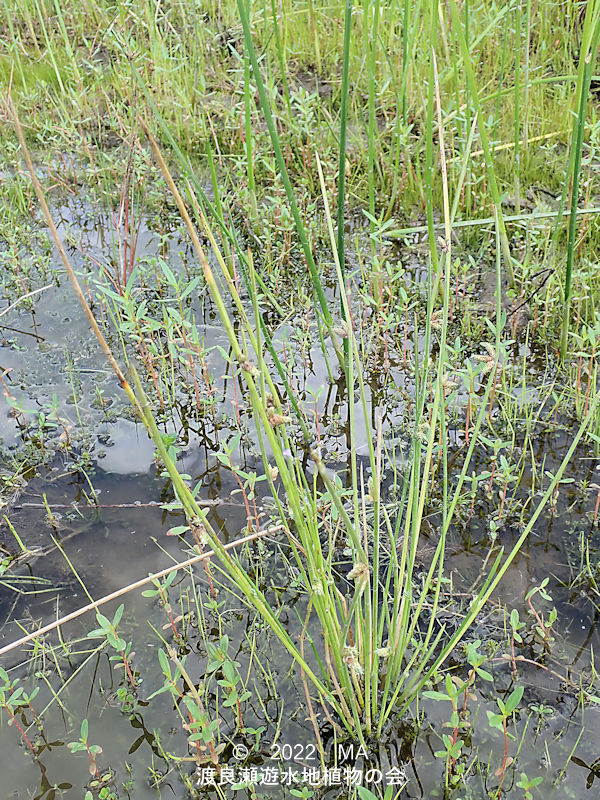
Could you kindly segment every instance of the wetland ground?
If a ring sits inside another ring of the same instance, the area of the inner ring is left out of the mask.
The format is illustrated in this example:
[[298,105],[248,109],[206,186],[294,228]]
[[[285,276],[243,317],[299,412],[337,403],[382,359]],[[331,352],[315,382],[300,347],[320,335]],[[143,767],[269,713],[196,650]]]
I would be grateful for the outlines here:
[[[600,339],[598,256],[598,111],[596,58],[600,36],[600,2],[409,2],[324,5],[309,3],[114,3],[13,0],[0,26],[0,189],[0,377],[4,400],[0,423],[0,769],[3,797],[26,798],[418,798],[594,798],[600,783],[600,695],[597,670],[600,567],[600,417],[596,350]],[[76,611],[113,593],[115,598],[79,616]],[[84,290],[79,303],[70,271]]]

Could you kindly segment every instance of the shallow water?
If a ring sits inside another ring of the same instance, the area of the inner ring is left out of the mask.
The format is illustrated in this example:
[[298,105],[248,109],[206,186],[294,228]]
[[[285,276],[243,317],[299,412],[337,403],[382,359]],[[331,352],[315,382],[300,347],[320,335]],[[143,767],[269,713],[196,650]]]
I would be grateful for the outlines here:
[[[9,510],[10,522],[32,553],[17,569],[12,582],[0,585],[0,646],[88,602],[82,583],[95,599],[182,559],[182,541],[165,535],[182,517],[160,507],[173,499],[164,479],[157,475],[153,447],[144,430],[133,421],[115,381],[88,332],[87,324],[59,275],[59,283],[35,298],[33,312],[18,307],[2,320],[22,332],[6,332],[0,354],[16,403],[36,411],[53,402],[72,439],[70,457],[60,448],[54,431],[36,438],[39,466],[30,466]],[[600,547],[600,532],[590,521],[597,493],[577,494],[578,483],[593,483],[599,459],[582,446],[564,475],[577,481],[562,487],[553,513],[545,511],[500,586],[497,601],[526,615],[525,592],[545,579],[558,613],[550,653],[532,642],[517,670],[530,714],[520,713],[509,752],[520,746],[517,767],[509,766],[502,787],[508,798],[523,797],[515,783],[521,772],[544,779],[534,792],[559,797],[596,797],[591,765],[596,761],[600,708],[588,706],[582,715],[573,684],[592,679],[591,653],[599,651],[597,592],[573,581],[580,564],[580,542],[587,542],[593,565]],[[123,675],[113,670],[105,654],[92,653],[98,640],[84,638],[95,623],[91,614],[64,627],[63,638],[84,637],[69,654],[57,645],[53,656],[29,650],[33,662],[26,664],[24,651],[14,651],[3,659],[3,666],[30,688],[34,670],[41,690],[34,704],[38,711],[51,702],[43,721],[48,743],[35,762],[21,744],[13,726],[0,728],[0,765],[5,797],[81,798],[89,780],[85,755],[70,753],[65,744],[76,740],[83,713],[89,721],[90,741],[102,745],[101,768],[112,767],[119,798],[185,797],[181,776],[173,769],[156,789],[146,768],[150,762],[161,776],[167,764],[156,742],[173,754],[186,752],[185,737],[167,694],[139,707],[131,717],[121,711],[114,695]],[[257,642],[260,664],[243,724],[266,729],[250,762],[263,768],[272,765],[274,729],[281,733],[277,743],[293,746],[284,761],[312,766],[309,756],[316,739],[309,720],[295,710],[304,702],[303,688],[285,653],[279,651],[236,599],[223,592],[226,632],[208,610],[202,623],[192,583],[184,576],[174,592],[186,621],[190,651],[187,666],[194,681],[201,681],[206,667],[205,639],[214,642],[225,631],[244,677],[252,667],[249,641]],[[220,439],[227,441],[233,431],[220,414],[239,402],[234,381],[224,379],[218,345],[226,347],[224,333],[215,323],[210,305],[199,299],[193,302],[218,390],[219,426],[178,406],[175,425],[184,443],[179,464],[202,487],[200,497],[217,502],[210,520],[228,541],[246,525],[246,516],[232,472],[221,467],[214,453]],[[450,716],[449,704],[424,700],[419,709],[425,715],[419,734],[412,738],[397,721],[378,745],[349,761],[383,768],[402,767],[408,779],[404,797],[442,797],[444,763],[433,757]],[[326,386],[327,372],[320,347],[311,341],[305,350],[289,351],[299,364],[295,376],[300,396],[319,416],[322,451],[330,467],[343,473],[347,450],[347,401],[342,383]],[[469,708],[476,719],[468,751],[488,772],[471,775],[458,797],[485,798],[497,785],[504,744],[501,733],[487,726],[486,711],[497,711],[496,696],[511,684],[511,665],[502,646],[485,665],[494,675],[494,688],[478,681]],[[160,686],[156,633],[169,621],[157,603],[136,591],[127,595],[123,634],[134,641],[135,665],[144,678],[139,697],[146,698]],[[453,574],[454,589],[468,596],[480,578],[490,547],[487,501],[478,499],[473,517],[452,529],[446,571]],[[87,254],[72,253],[81,271],[107,255],[114,243],[111,217],[72,201],[57,209],[62,235]],[[388,369],[395,380],[382,380],[380,368],[366,370],[374,418],[382,411],[386,444],[403,456],[403,397],[394,387],[410,392],[400,362],[391,355]],[[305,603],[288,583],[285,542],[273,542],[245,554],[282,605],[282,618],[296,634]],[[164,255],[177,272],[188,255],[176,235],[169,246],[143,220],[138,239],[138,257]],[[565,426],[541,431],[535,442],[537,462],[554,471],[571,443]],[[7,474],[11,452],[18,453],[33,439],[8,409],[0,418],[0,431]],[[506,639],[504,613],[493,603],[470,634],[484,643]],[[230,716],[221,714],[221,734],[251,749],[257,738],[235,734]],[[509,550],[518,535],[514,512],[498,530],[498,540]],[[238,458],[259,472],[251,434]],[[280,349],[289,338],[292,321],[282,321],[273,338]],[[291,797],[290,788],[260,787],[268,797]],[[514,505],[527,501],[531,480],[525,475]],[[461,609],[452,607],[441,617],[450,629]],[[14,551],[15,539],[5,526],[0,541]],[[228,744],[221,763],[235,765],[233,746]],[[333,762],[334,745],[324,722],[322,732]],[[195,568],[198,583],[207,595],[203,569]],[[435,547],[435,513],[430,524],[430,545]],[[73,472],[73,450],[81,457],[79,472]],[[47,522],[45,500],[54,513],[54,525]],[[337,785],[319,796],[341,796]],[[424,536],[423,565],[427,563],[427,540]],[[568,761],[576,745],[578,762]],[[55,632],[45,641],[58,645]],[[540,604],[546,615],[553,604]],[[456,434],[457,461],[461,442]]]

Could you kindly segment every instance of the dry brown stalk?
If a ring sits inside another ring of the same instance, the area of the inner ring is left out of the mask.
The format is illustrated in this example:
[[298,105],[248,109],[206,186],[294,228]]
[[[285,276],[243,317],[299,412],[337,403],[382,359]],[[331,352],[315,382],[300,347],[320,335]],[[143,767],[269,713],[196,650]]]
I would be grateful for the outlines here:
[[9,100],[8,105],[33,185],[45,219],[70,281],[95,335],[122,387],[139,415],[143,420],[143,413],[135,395],[124,375],[101,331],[82,290],[58,233],[46,201],[42,187],[36,174],[17,113],[11,100]]
[[[218,555],[212,550],[175,564],[119,589],[85,606],[80,608],[5,646],[0,649],[1,656],[81,616],[91,610],[96,609],[107,603],[169,574]],[[284,525],[276,525],[222,546],[226,551],[268,535],[278,532],[283,529]]]

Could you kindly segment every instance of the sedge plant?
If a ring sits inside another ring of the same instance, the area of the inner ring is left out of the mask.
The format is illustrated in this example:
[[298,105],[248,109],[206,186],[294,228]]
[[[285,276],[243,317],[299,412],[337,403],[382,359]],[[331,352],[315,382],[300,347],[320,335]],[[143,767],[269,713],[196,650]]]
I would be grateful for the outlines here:
[[[316,658],[310,664],[246,569],[224,547],[169,454],[138,375],[132,369],[133,385],[127,380],[93,318],[53,224],[15,114],[17,130],[34,186],[71,281],[124,391],[149,432],[192,530],[213,549],[223,570],[301,668],[305,678],[338,727],[364,743],[369,736],[381,736],[392,713],[403,713],[464,637],[513,560],[554,491],[584,431],[594,417],[600,396],[595,398],[564,459],[511,553],[505,559],[500,549],[490,571],[458,628],[450,637],[435,622],[442,598],[445,545],[496,381],[499,348],[497,343],[473,427],[463,464],[453,484],[449,481],[446,412],[449,392],[447,342],[449,317],[452,228],[440,90],[435,57],[431,52],[427,127],[433,173],[433,112],[437,106],[437,131],[442,182],[445,235],[438,254],[438,243],[431,241],[429,290],[422,352],[415,351],[416,392],[410,454],[403,480],[400,508],[391,512],[382,496],[383,454],[381,426],[375,433],[367,422],[360,432],[359,412],[369,421],[369,402],[364,376],[364,350],[355,331],[356,314],[349,297],[349,281],[343,270],[319,156],[315,156],[338,293],[346,322],[336,331],[293,194],[253,46],[246,4],[241,0],[238,4],[250,64],[305,258],[321,318],[331,338],[345,385],[351,446],[364,433],[367,442],[369,471],[366,482],[359,468],[355,447],[351,447],[348,488],[338,486],[288,385],[282,388],[270,371],[264,347],[272,354],[259,319],[256,292],[250,292],[250,307],[246,307],[191,180],[186,184],[188,203],[184,201],[155,142],[149,137],[160,167],[187,228],[209,292],[230,345],[234,365],[245,384],[248,413],[253,418],[267,480],[281,523],[288,534],[298,576],[308,599],[308,617]],[[442,485],[442,518],[437,546],[425,575],[417,578],[419,540],[434,480]],[[339,532],[351,554],[352,564],[342,581],[320,510],[322,494],[327,493],[336,514]],[[198,220],[217,260],[213,270],[192,219]],[[509,262],[499,204],[496,219],[499,244]],[[258,280],[250,258],[247,286],[255,287]],[[503,326],[498,298],[495,332],[498,341]],[[303,447],[313,465],[312,471],[304,469]],[[296,428],[301,428],[303,445],[297,445]],[[435,343],[438,363],[429,360]],[[294,417],[286,414],[286,405],[293,407]],[[428,203],[433,203],[433,192],[427,191]],[[344,338],[343,354],[338,339]],[[434,314],[440,330],[433,327]]]
[[[310,613],[317,618],[322,640],[324,674],[319,686],[327,689],[321,698],[333,703],[345,728],[359,738],[380,733],[393,710],[406,709],[423,685],[456,647],[496,586],[518,549],[501,565],[502,551],[459,630],[447,641],[433,623],[440,600],[445,538],[458,502],[495,379],[494,369],[488,380],[461,473],[453,492],[444,471],[446,502],[440,540],[424,582],[417,590],[415,578],[416,553],[427,499],[435,468],[433,454],[444,425],[445,399],[445,335],[448,325],[449,285],[444,293],[438,373],[431,382],[428,359],[424,359],[419,378],[417,410],[409,470],[405,478],[402,512],[392,521],[380,495],[381,475],[381,435],[375,441],[371,429],[366,429],[371,473],[369,481],[369,513],[365,508],[364,482],[359,477],[355,451],[351,452],[351,477],[348,502],[328,470],[317,448],[309,446],[309,455],[340,520],[353,561],[344,593],[336,586],[326,539],[318,514],[318,493],[302,466],[302,459],[291,434],[291,419],[283,412],[282,401],[267,367],[258,331],[244,305],[204,217],[204,234],[209,236],[221,272],[215,275],[196,235],[189,229],[209,289],[247,387],[249,405],[254,417],[268,481],[283,522],[295,532],[291,542],[299,572],[310,600]],[[344,330],[347,353],[344,375],[350,399],[357,390],[364,418],[369,419],[361,355],[352,324],[353,315],[342,270],[320,162],[316,157],[335,270],[346,319],[350,321]],[[430,350],[432,336],[431,321],[443,266],[451,260],[449,244],[432,281],[425,335],[425,354]],[[350,440],[358,438],[355,403],[349,401]],[[450,206],[445,177],[446,241],[450,243]],[[549,497],[545,497],[526,529],[526,537]],[[163,159],[161,166],[168,184],[174,186]],[[241,328],[232,323],[230,305],[235,309]],[[280,478],[284,493],[278,492],[274,475]],[[425,599],[433,606],[433,612],[425,613]],[[189,214],[183,215],[187,226],[192,225]],[[443,279],[448,284],[450,271],[446,268]],[[382,573],[385,549],[388,563]]]

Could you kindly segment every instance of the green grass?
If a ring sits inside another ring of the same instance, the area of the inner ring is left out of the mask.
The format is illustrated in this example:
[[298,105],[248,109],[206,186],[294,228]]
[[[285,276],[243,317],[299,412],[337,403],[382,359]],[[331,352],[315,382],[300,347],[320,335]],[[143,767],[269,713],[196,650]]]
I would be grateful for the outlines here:
[[[410,222],[440,207],[442,196],[438,170],[432,171],[426,128],[431,95],[430,57],[423,40],[435,41],[448,146],[450,193],[456,194],[462,164],[468,164],[455,221],[497,214],[506,275],[517,290],[523,282],[521,248],[504,229],[503,198],[511,197],[519,214],[523,193],[547,191],[556,196],[569,189],[574,155],[582,146],[573,138],[570,164],[565,154],[571,127],[565,108],[579,115],[584,59],[577,56],[580,42],[590,38],[592,11],[585,18],[570,7],[558,32],[552,22],[554,2],[498,7],[469,3],[467,20],[463,8],[450,4],[431,17],[429,4],[420,2],[415,8],[369,5],[326,7],[283,4],[278,8],[242,7],[249,16],[245,34],[239,11],[232,3],[192,14],[183,2],[155,10],[151,4],[102,6],[90,2],[65,14],[60,2],[41,1],[8,5],[0,58],[16,60],[11,92],[18,109],[27,113],[27,134],[33,146],[77,149],[108,134],[125,138],[138,127],[131,110],[138,108],[142,90],[131,76],[132,64],[143,86],[150,88],[161,118],[181,148],[202,168],[208,147],[218,172],[223,201],[233,214],[244,213],[260,239],[267,218],[277,230],[280,205],[289,205],[297,228],[310,224],[320,195],[315,177],[314,142],[329,175],[343,169],[345,181],[336,181],[338,224],[342,214],[361,206],[372,217]],[[570,289],[570,269],[553,248],[549,265],[557,270],[546,290]],[[262,112],[252,96],[255,86],[279,124],[259,125]],[[249,71],[252,55],[244,45],[250,32],[262,69]],[[583,253],[596,253],[596,226],[582,240]],[[483,150],[482,157],[470,157],[467,144],[474,119],[477,135],[471,150]],[[592,128],[595,120],[594,102],[580,112]],[[299,239],[310,268],[311,256],[304,234]],[[108,158],[100,151],[96,157],[100,167]],[[322,315],[327,316],[322,297],[318,299]],[[342,243],[338,235],[338,247],[343,269]],[[591,62],[586,80],[595,72]],[[437,31],[428,31],[433,18]]]

